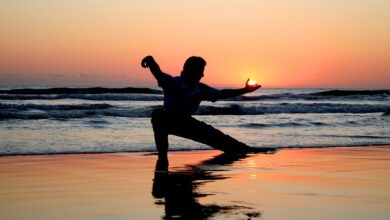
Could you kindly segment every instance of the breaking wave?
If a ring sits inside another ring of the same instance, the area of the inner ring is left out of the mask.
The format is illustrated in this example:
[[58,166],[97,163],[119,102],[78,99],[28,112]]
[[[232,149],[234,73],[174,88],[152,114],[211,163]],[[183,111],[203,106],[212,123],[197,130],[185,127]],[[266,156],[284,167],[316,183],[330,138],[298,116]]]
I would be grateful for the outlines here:
[[206,106],[202,107],[198,110],[198,114],[203,115],[248,115],[271,114],[277,114],[288,113],[292,114],[301,113],[301,114],[306,113],[367,113],[386,112],[390,111],[390,105],[378,105],[356,104],[344,104],[322,103],[283,103],[279,104],[262,104],[258,106],[244,106],[236,104],[231,105],[222,107]]
[[[61,119],[82,118],[100,116],[125,117],[150,117],[153,110],[157,108],[161,108],[161,106],[154,106],[122,107],[106,104],[89,104],[67,105],[49,105],[27,104],[0,104],[0,119]],[[320,103],[282,103],[280,104],[261,104],[257,106],[249,106],[234,104],[223,106],[201,106],[196,114],[199,115],[249,115],[272,114],[290,114],[319,113],[317,114],[328,113],[381,113],[385,114],[390,111],[390,105],[346,104]]]

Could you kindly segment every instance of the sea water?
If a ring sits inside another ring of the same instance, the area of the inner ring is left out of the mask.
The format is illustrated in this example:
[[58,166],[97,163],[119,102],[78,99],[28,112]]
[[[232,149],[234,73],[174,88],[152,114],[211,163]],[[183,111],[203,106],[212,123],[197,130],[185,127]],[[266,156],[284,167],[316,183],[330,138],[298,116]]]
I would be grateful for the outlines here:
[[[369,146],[378,145],[390,145],[390,90],[344,90],[322,89],[260,89],[252,93],[231,99],[214,102],[202,102],[198,111],[194,117],[209,124],[231,136],[254,147],[274,147],[278,148],[293,147]],[[59,94],[55,90],[44,93],[37,93],[33,91],[25,91],[20,94],[12,94],[15,89],[2,87],[0,95],[0,155],[18,155],[41,154],[155,151],[155,147],[150,117],[152,110],[162,107],[163,99],[161,92],[145,93],[119,93],[109,90],[101,92],[68,92]],[[170,150],[185,150],[210,149],[210,147],[193,141],[170,135]]]

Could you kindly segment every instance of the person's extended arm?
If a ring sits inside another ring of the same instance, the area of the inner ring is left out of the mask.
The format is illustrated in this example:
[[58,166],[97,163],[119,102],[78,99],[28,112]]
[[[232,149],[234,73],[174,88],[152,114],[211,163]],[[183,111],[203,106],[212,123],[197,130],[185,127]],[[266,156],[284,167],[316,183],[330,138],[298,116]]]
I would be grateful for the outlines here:
[[149,68],[151,72],[156,79],[158,83],[159,86],[164,88],[165,86],[169,85],[169,84],[171,77],[171,76],[161,71],[160,67],[159,66],[156,62],[152,56],[146,56],[141,62],[141,66],[144,68]]
[[161,70],[159,66],[156,62],[152,56],[146,56],[141,62],[141,66],[144,68],[149,68],[152,73],[157,80],[159,80],[164,74]]
[[248,79],[244,88],[236,89],[224,89],[220,90],[219,100],[220,99],[224,99],[233,97],[242,95],[247,93],[252,92],[260,88],[262,86],[260,85],[249,85],[248,83],[249,79]]

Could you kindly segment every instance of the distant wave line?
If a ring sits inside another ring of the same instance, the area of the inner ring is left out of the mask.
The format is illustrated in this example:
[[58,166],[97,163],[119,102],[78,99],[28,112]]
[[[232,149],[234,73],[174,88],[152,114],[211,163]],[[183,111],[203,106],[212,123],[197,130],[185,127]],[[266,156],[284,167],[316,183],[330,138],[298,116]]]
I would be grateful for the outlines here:
[[[119,88],[115,89],[111,88],[103,88],[97,87],[95,88],[63,88],[41,89],[24,89],[4,90],[0,90],[0,99],[7,100],[24,100],[41,99],[45,100],[68,99],[94,100],[121,101],[159,101],[163,100],[163,91],[146,88],[134,88],[130,87],[126,88]],[[357,100],[364,99],[386,101],[390,99],[390,90],[331,90],[327,91],[310,93],[284,93],[264,95],[241,96],[232,98],[225,100],[232,101],[248,101],[271,100],[320,100],[324,99],[345,100]]]
[[0,94],[17,94],[21,95],[26,94],[93,94],[116,93],[132,93],[155,94],[162,94],[162,91],[148,88],[137,88],[135,87],[117,88],[92,87],[90,88],[56,88],[38,89],[30,88],[20,89],[0,90]]

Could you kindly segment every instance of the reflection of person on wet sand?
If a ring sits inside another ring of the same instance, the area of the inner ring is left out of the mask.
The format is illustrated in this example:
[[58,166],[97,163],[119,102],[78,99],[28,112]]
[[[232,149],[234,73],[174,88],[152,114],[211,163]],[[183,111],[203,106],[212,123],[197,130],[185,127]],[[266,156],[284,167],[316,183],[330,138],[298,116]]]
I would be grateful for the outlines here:
[[158,65],[152,56],[146,56],[141,63],[142,67],[149,68],[156,79],[159,85],[164,91],[164,108],[154,111],[152,115],[152,121],[155,140],[158,151],[158,163],[166,165],[162,167],[168,167],[168,160],[167,156],[168,146],[168,135],[171,134],[190,139],[210,146],[228,153],[258,152],[262,152],[267,150],[253,148],[225,134],[211,126],[192,117],[197,110],[201,101],[205,100],[214,102],[220,99],[228,98],[237,96],[257,90],[261,86],[256,84],[252,85],[246,83],[245,87],[238,89],[226,89],[218,90],[200,82],[203,74],[206,63],[203,58],[194,56],[187,59],[180,76],[174,77],[161,71]]
[[[203,184],[215,181],[221,181],[229,177],[215,173],[219,170],[214,168],[208,169],[202,168],[206,165],[206,167],[221,166],[227,166],[239,160],[248,157],[243,154],[225,154],[225,153],[212,158],[195,165],[188,166],[183,170],[172,172],[155,172],[152,191],[152,195],[158,200],[155,204],[164,205],[165,207],[165,215],[162,219],[207,219],[216,215],[217,214],[234,214],[234,216],[243,215],[249,219],[252,217],[260,217],[261,213],[257,211],[252,207],[244,206],[240,203],[231,205],[225,204],[201,204],[197,199],[202,197],[211,196],[212,194],[199,193],[199,187]],[[160,170],[161,163],[156,162],[156,170]]]

